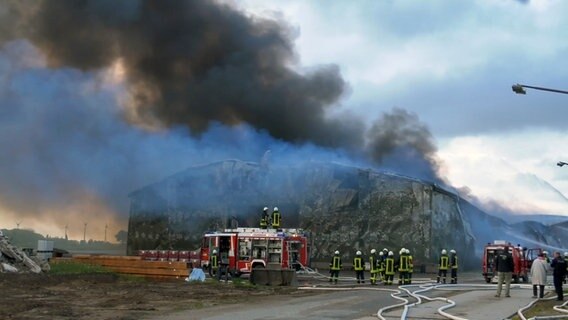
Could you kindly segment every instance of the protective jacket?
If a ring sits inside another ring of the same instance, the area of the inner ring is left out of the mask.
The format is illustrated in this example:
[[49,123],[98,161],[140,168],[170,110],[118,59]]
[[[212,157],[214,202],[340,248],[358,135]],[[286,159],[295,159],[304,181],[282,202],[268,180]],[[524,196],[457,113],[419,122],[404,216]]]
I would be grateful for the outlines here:
[[358,256],[354,258],[353,263],[353,267],[355,271],[362,271],[363,269],[363,261],[361,257],[359,256]]
[[341,257],[338,255],[334,255],[330,264],[330,270],[341,270],[342,266]]
[[440,257],[439,262],[439,270],[448,270],[449,264],[449,258],[447,254],[444,254]]

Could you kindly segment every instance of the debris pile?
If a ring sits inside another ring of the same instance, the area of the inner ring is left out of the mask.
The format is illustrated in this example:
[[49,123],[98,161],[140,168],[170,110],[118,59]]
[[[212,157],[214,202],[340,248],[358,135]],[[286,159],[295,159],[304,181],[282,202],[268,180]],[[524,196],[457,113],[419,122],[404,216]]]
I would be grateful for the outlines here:
[[46,261],[42,261],[37,257],[34,256],[30,257],[19,248],[11,244],[8,238],[3,235],[0,230],[0,273],[25,273],[29,272],[34,273],[39,273],[49,271],[49,265]]

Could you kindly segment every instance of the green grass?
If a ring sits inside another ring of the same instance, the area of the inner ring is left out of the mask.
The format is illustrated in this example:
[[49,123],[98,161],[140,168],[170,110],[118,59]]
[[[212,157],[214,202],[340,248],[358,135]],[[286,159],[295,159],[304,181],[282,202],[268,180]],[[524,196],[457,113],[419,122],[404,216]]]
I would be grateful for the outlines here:
[[101,266],[82,263],[74,261],[69,261],[67,262],[60,262],[51,265],[51,269],[49,273],[57,275],[78,274],[90,274],[97,273],[110,274],[115,273],[107,268]]
[[[553,309],[553,306],[560,304],[560,301],[552,300],[547,301],[540,301],[534,304],[530,309],[522,313],[528,319],[532,317],[538,316],[557,315],[562,315],[562,313],[558,312]],[[520,316],[516,315],[510,319],[514,320],[520,320]]]

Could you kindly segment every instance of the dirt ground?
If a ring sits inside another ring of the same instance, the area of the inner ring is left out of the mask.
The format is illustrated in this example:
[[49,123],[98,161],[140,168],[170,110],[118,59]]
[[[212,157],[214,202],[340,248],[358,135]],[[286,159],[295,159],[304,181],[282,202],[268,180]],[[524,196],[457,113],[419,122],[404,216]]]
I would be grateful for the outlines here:
[[234,303],[266,296],[286,295],[299,296],[309,294],[290,287],[251,287],[246,280],[241,283],[229,284],[213,282],[207,283],[186,283],[183,279],[169,280],[157,280],[119,276],[114,274],[46,275],[18,274],[0,274],[0,319],[136,319],[179,311],[200,308],[229,303]]

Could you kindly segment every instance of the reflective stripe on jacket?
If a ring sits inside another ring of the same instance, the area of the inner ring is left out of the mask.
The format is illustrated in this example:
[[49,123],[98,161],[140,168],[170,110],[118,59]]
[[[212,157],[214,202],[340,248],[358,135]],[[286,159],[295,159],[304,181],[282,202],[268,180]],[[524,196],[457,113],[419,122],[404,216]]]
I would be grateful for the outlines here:
[[372,273],[380,271],[378,269],[378,262],[376,256],[374,254],[370,256],[369,261],[370,265],[370,269]]
[[362,259],[361,257],[355,257],[353,261],[353,264],[355,271],[361,271],[363,270]]
[[408,264],[408,256],[404,255],[401,255],[399,259],[399,266],[398,270],[401,272],[407,272],[409,267]]
[[439,269],[442,270],[447,270],[449,265],[449,257],[447,255],[443,255],[440,257],[439,264]]
[[334,256],[330,265],[330,269],[333,270],[341,270],[341,260],[340,256]]
[[394,258],[390,257],[385,260],[385,274],[388,275],[394,275],[395,271],[394,270]]
[[275,227],[280,227],[281,220],[281,216],[279,211],[274,211],[272,215],[272,226]]
[[450,265],[452,269],[458,269],[458,257],[455,255],[451,257],[450,261]]

